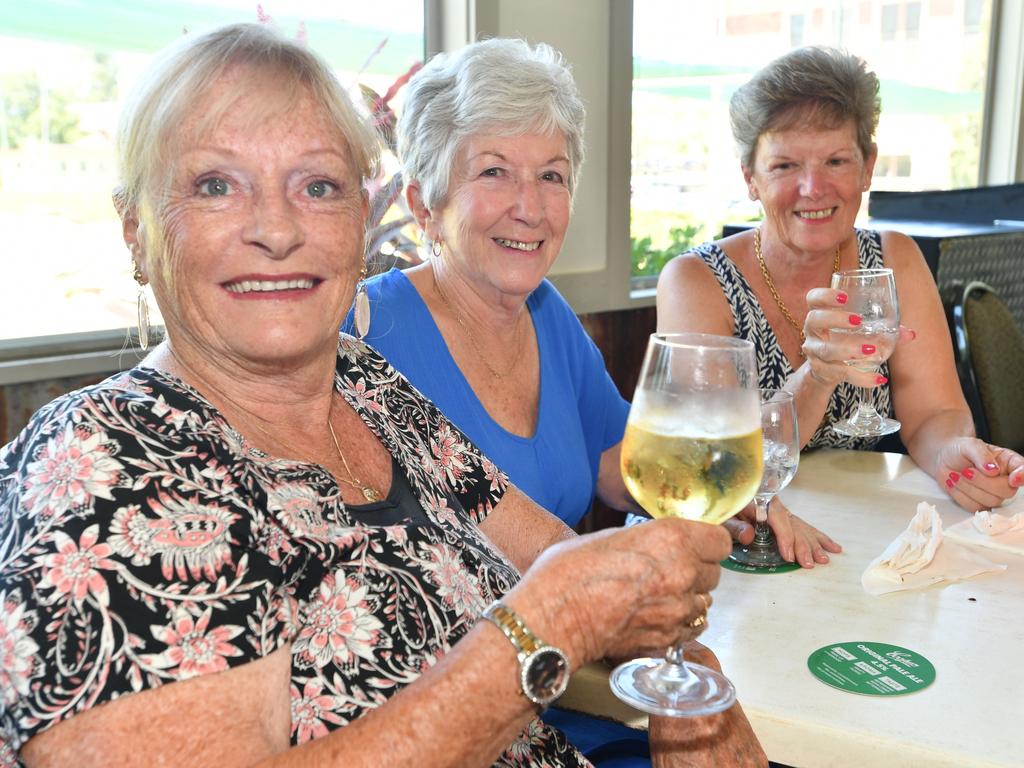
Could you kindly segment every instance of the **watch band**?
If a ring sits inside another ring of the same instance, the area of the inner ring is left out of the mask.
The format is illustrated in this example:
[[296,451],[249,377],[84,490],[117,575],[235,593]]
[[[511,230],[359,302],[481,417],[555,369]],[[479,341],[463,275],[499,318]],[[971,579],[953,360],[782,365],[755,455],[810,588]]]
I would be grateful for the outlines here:
[[538,708],[546,707],[563,693],[568,685],[570,666],[568,659],[563,651],[546,643],[533,634],[517,614],[499,601],[494,601],[480,615],[498,627],[514,646],[520,666],[520,692]]

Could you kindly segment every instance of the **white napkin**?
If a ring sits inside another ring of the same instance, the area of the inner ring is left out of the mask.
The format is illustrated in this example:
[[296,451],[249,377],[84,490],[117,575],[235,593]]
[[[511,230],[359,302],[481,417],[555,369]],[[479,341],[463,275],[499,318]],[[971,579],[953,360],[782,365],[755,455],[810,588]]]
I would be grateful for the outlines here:
[[1007,509],[1014,514],[1000,514],[994,511],[984,510],[977,512],[974,516],[952,526],[946,532],[949,538],[964,543],[1007,551],[1017,554],[1024,554],[1024,503],[1017,501]]
[[943,581],[953,582],[966,579],[985,572],[1004,570],[1006,566],[994,563],[951,541],[944,541],[941,519],[933,505],[920,501],[915,515],[906,529],[867,568],[862,576],[862,586],[868,594],[878,595],[894,591],[919,588]]

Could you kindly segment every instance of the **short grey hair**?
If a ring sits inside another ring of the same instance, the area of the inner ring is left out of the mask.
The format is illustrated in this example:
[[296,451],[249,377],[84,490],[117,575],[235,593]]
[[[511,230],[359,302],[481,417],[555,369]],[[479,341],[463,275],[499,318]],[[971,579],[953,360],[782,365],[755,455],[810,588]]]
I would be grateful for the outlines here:
[[757,72],[750,80],[735,92],[730,101],[730,121],[743,166],[753,168],[758,139],[764,132],[783,130],[806,124],[835,128],[851,120],[856,124],[858,146],[866,159],[876,149],[873,141],[881,109],[878,78],[860,58],[835,48],[813,46],[796,49],[776,59]]
[[[311,97],[344,138],[352,161],[363,182],[376,175],[380,147],[378,136],[354,107],[328,64],[298,41],[289,39],[268,25],[248,23],[223,26],[204,33],[184,36],[162,52],[142,77],[122,112],[117,145],[121,182],[114,192],[115,204],[121,214],[132,213],[146,232],[148,254],[169,281],[170,265],[165,262],[166,247],[163,218],[171,179],[183,142],[197,138],[180,134],[189,117],[199,117],[198,134],[215,127],[244,93],[252,91],[267,92],[264,118],[288,109],[305,96]],[[201,115],[194,115],[195,106],[232,69],[242,69],[246,74]]]
[[398,147],[406,181],[418,181],[423,201],[428,208],[439,205],[447,198],[453,164],[461,143],[471,136],[486,133],[514,136],[532,132],[546,134],[560,132],[565,136],[570,170],[567,189],[573,194],[585,154],[583,137],[585,110],[569,68],[559,52],[543,43],[532,46],[523,40],[495,38],[469,44],[456,52],[434,56],[409,82],[398,127]]

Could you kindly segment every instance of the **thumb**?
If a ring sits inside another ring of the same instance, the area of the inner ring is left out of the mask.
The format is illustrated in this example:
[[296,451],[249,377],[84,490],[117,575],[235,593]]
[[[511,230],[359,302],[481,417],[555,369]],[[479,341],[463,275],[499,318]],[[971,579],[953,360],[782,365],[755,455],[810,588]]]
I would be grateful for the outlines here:
[[754,533],[754,528],[748,523],[736,517],[726,520],[723,525],[735,541],[745,545],[750,543],[753,539]]

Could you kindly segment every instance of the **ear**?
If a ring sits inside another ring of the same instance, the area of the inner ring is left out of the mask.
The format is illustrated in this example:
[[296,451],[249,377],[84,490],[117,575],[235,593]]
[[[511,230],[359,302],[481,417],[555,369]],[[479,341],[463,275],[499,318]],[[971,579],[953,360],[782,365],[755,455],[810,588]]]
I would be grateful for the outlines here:
[[868,191],[870,187],[873,176],[873,170],[878,156],[877,145],[872,143],[869,155],[865,158],[864,171],[864,177],[862,186],[864,191]]
[[418,225],[430,240],[436,240],[439,233],[437,223],[434,218],[432,211],[426,206],[423,200],[421,187],[417,181],[410,181],[405,188],[406,202]]
[[741,165],[741,169],[743,177],[748,189],[748,195],[751,200],[755,201],[759,199],[759,194],[753,180],[753,170],[745,165]]
[[143,240],[143,228],[138,219],[137,212],[128,206],[120,189],[114,191],[113,198],[113,203],[122,223],[122,233],[125,244],[143,276],[143,281],[148,283],[148,275],[146,265],[146,255]]

